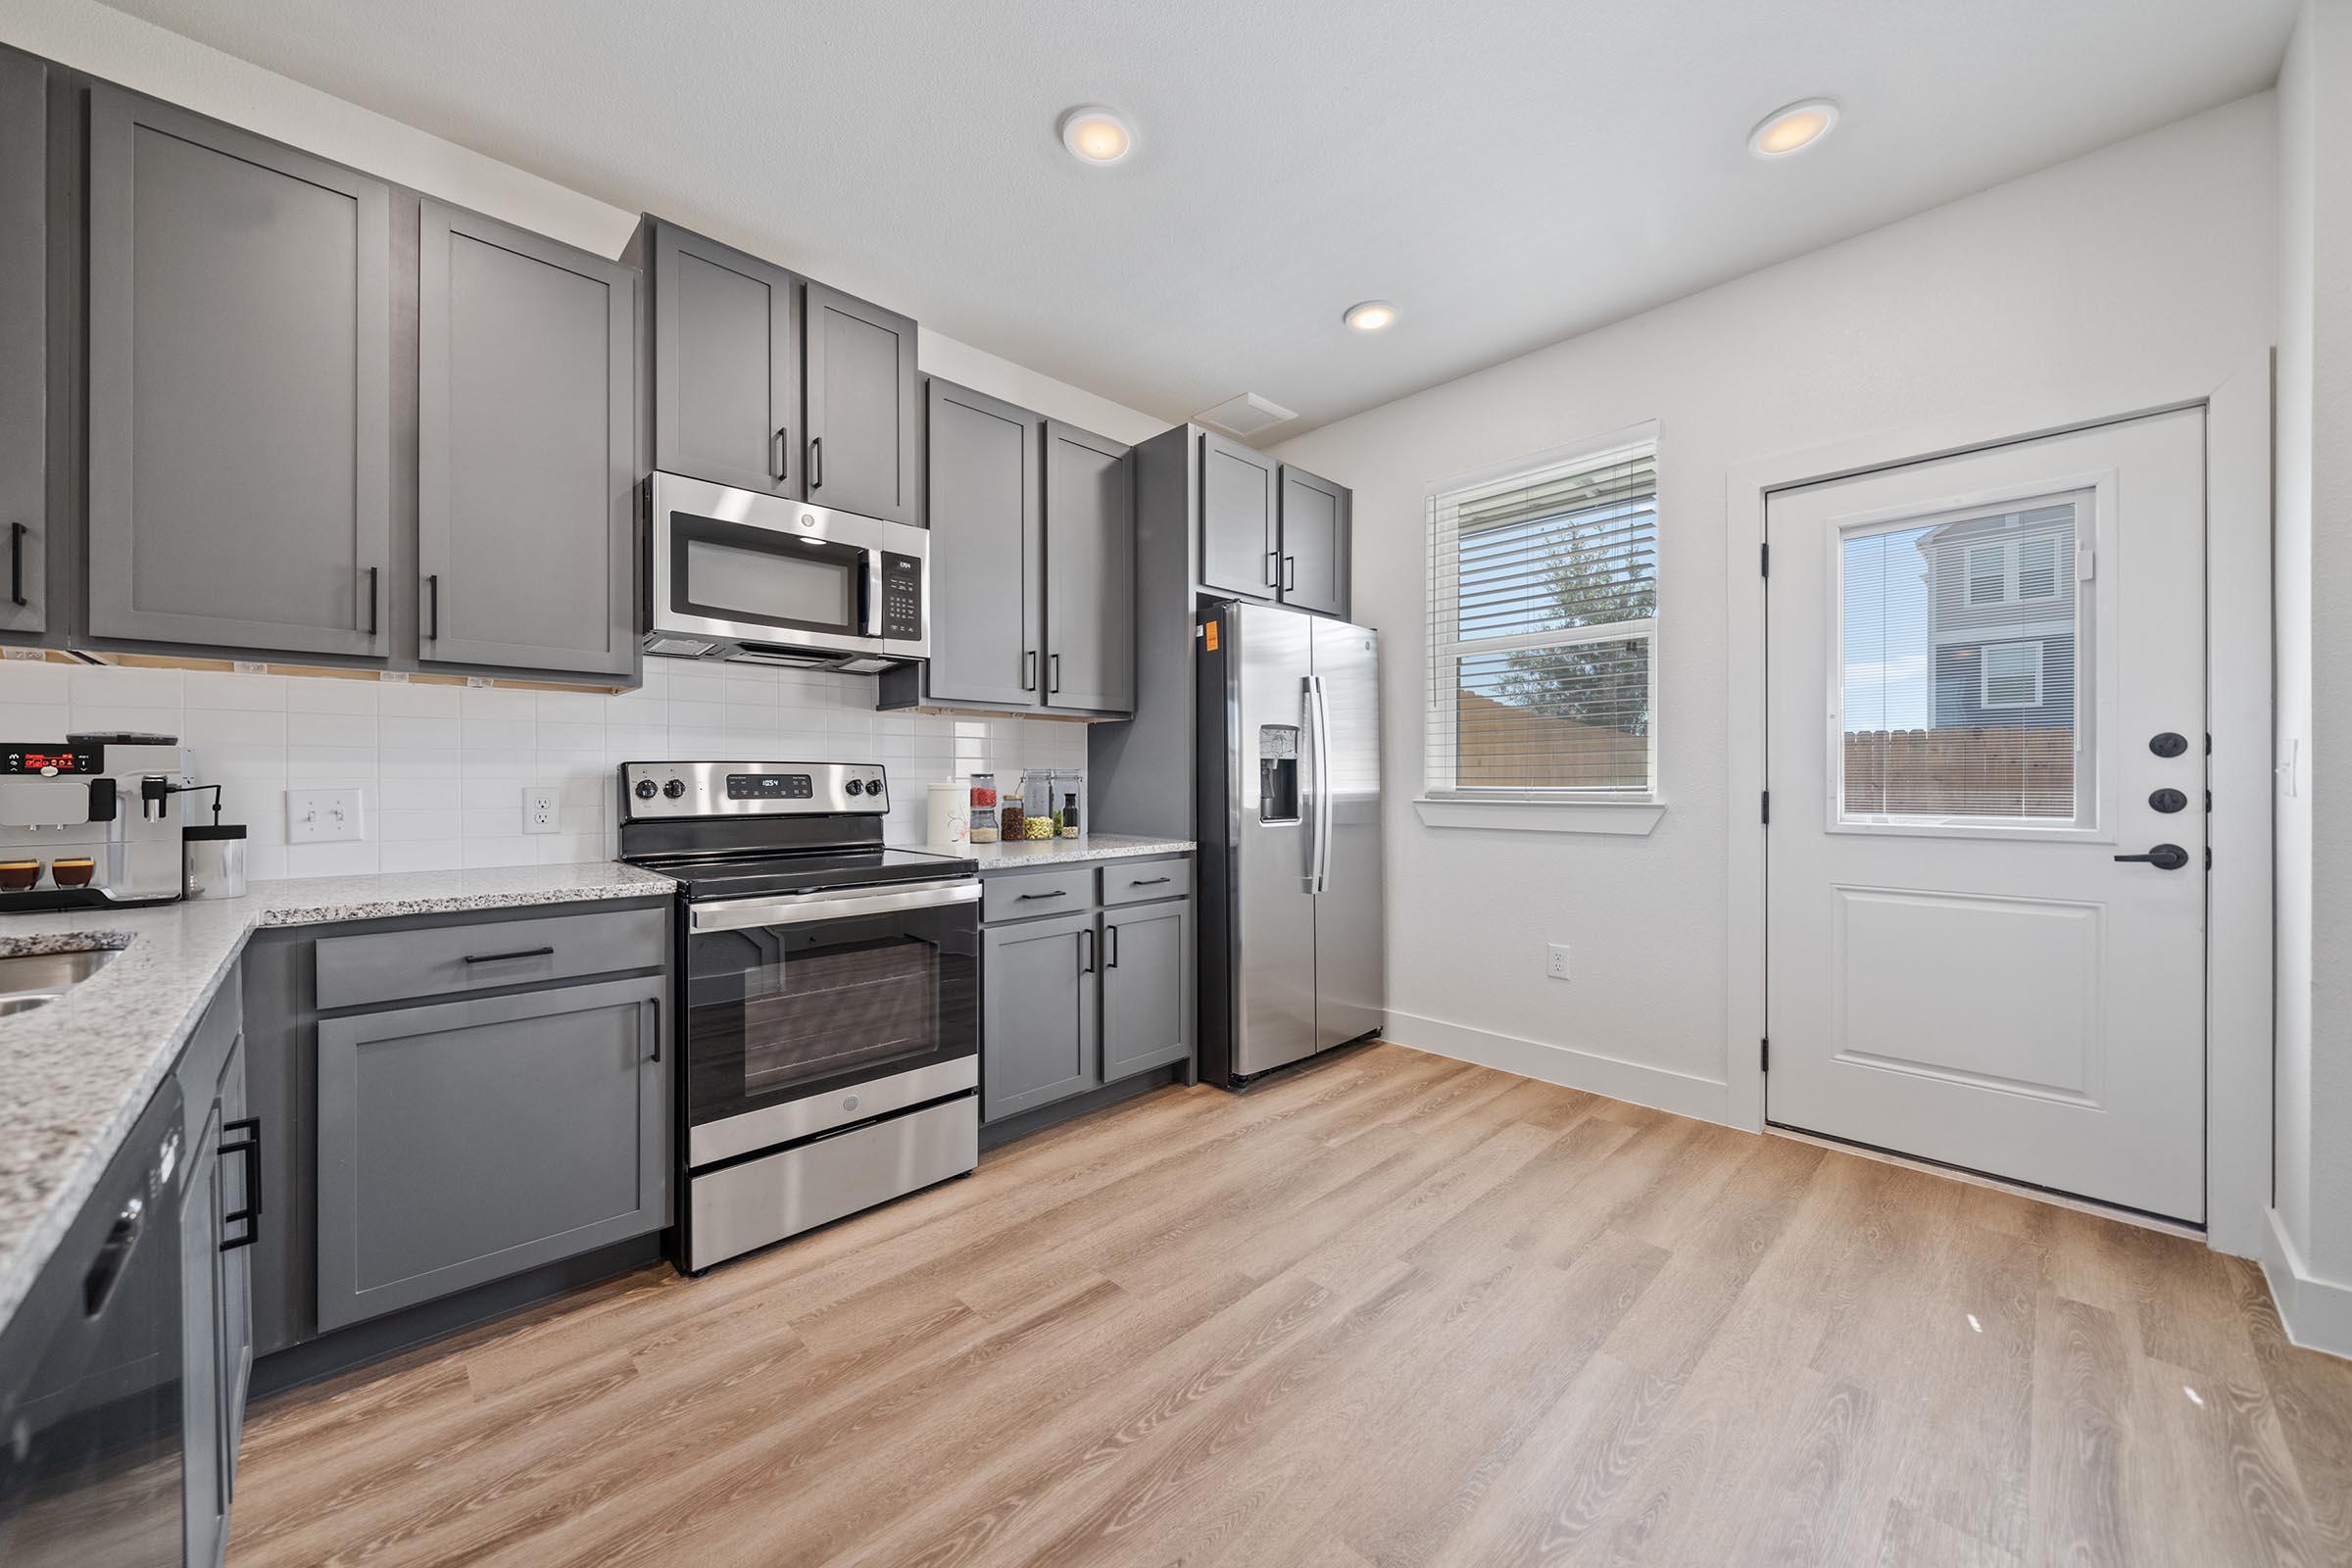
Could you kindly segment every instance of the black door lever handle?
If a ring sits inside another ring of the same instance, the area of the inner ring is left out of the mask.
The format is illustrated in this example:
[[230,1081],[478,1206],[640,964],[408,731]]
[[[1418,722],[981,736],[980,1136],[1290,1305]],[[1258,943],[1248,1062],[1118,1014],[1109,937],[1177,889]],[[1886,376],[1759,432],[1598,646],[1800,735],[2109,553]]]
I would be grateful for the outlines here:
[[2190,856],[2182,847],[2165,842],[2156,846],[2148,853],[2133,855],[2118,855],[2112,858],[2118,862],[2131,862],[2149,863],[2162,870],[2169,871],[2180,869],[2189,862]]

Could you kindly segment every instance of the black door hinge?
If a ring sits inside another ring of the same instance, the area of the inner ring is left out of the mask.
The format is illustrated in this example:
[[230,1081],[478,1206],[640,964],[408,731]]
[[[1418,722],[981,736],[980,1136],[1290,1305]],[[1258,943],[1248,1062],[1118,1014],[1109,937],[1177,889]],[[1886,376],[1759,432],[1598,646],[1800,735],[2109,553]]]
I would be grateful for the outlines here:
[[1760,809],[1760,820],[1768,826],[1770,820],[1769,808],[1769,790],[1761,791]]
[[1767,1037],[1760,1040],[1760,1071],[1769,1072],[1769,1039]]
[[1769,577],[1769,542],[1760,544],[1759,565],[1760,575]]
[[2204,851],[2204,868],[2210,871],[2213,865],[2213,854],[2209,844]]

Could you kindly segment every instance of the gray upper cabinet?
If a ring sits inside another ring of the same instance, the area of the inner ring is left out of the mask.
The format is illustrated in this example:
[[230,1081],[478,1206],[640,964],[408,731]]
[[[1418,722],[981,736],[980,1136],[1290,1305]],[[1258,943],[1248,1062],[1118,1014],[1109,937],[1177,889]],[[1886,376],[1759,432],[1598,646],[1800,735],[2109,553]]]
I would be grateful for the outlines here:
[[1056,709],[1125,711],[1135,707],[1135,544],[1133,484],[1127,447],[1056,421],[1044,422],[1044,479],[1047,557],[1044,628],[1046,704]]
[[1190,928],[1192,904],[1189,899],[1105,909],[1102,916],[1102,1078],[1106,1083],[1186,1058],[1191,1050]]
[[464,211],[425,202],[419,224],[419,652],[421,661],[625,676],[636,669],[634,416],[636,275],[632,269]]
[[1044,567],[1041,492],[1036,455],[1042,418],[1024,410],[934,377],[927,388],[927,478],[931,540],[931,655],[927,674],[931,701],[1015,707],[1034,706],[1039,692],[1042,656],[1038,633]]
[[982,1119],[997,1120],[1056,1102],[1101,1083],[1096,916],[1087,911],[983,930]]
[[0,51],[0,528],[6,535],[0,546],[0,632],[37,633],[45,628],[47,307],[47,74],[42,62],[12,51]]
[[1286,464],[1280,467],[1280,543],[1282,555],[1280,601],[1296,608],[1346,618],[1348,608],[1349,493],[1346,488]]
[[1200,438],[1200,581],[1209,590],[1250,598],[1271,599],[1278,593],[1279,572],[1277,465],[1256,451],[1204,431]]
[[658,975],[320,1020],[317,1037],[317,1310],[319,1329],[329,1330],[660,1228],[668,1223],[668,1066],[661,1053],[662,980]]
[[390,648],[386,575],[391,565],[390,189],[381,182],[267,140],[115,89],[95,88],[90,96],[88,459],[89,632],[94,636],[275,651],[380,656]]
[[651,253],[654,304],[654,467],[740,488],[797,497],[801,494],[802,330],[799,277],[786,270],[662,221],[653,220]]
[[910,524],[922,522],[916,480],[918,392],[916,363],[916,324],[912,319],[812,282],[807,285],[806,312],[805,387],[808,432],[804,496],[814,505]]

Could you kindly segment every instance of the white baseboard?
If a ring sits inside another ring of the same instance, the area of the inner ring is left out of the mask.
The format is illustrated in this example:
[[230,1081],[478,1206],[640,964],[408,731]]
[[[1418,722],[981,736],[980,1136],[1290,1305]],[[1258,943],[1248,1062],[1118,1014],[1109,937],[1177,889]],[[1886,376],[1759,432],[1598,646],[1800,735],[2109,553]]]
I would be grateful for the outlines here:
[[2259,1259],[2288,1337],[2295,1345],[2352,1359],[2352,1286],[2318,1278],[2310,1273],[2275,1209],[2270,1209]]
[[1723,1123],[1728,1122],[1727,1086],[1721,1082],[1570,1048],[1489,1031],[1462,1024],[1393,1011],[1380,1038],[1394,1044],[1693,1118]]

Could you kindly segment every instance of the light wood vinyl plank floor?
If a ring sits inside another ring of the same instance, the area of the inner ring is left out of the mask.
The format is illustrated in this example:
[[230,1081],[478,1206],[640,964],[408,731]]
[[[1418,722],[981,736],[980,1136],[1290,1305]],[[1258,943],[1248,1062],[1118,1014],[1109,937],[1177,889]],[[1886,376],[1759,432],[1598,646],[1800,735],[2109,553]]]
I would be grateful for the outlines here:
[[1406,1564],[2316,1564],[2352,1562],[2352,1365],[2288,1346],[2255,1268],[2190,1241],[1787,1139],[1758,1138],[1384,1045],[1349,1052],[1244,1095],[1167,1090],[994,1152],[976,1174],[691,1281],[651,1269],[367,1372],[257,1406],[248,1427],[230,1548],[235,1568],[336,1564],[1082,1565],[1352,1568]]

